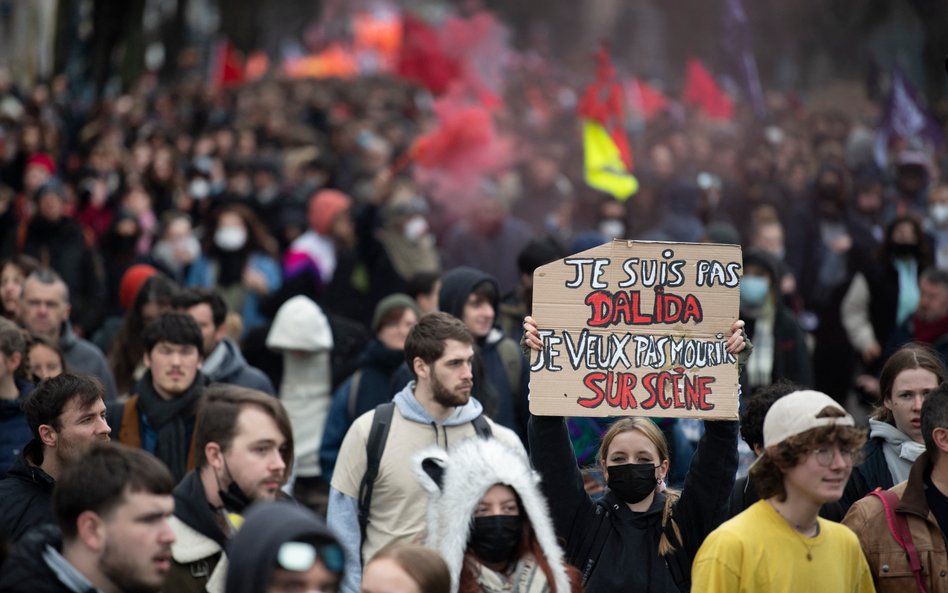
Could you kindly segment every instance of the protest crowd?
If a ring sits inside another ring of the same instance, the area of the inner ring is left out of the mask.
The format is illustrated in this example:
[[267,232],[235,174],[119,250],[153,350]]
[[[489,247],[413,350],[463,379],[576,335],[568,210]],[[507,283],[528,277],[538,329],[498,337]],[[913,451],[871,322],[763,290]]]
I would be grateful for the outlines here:
[[[80,76],[72,59],[60,70],[11,41],[0,74],[0,592],[343,593],[948,591],[948,148],[943,103],[924,96],[899,69],[883,77],[885,93],[842,87],[798,92],[761,87],[756,74],[726,85],[698,58],[689,59],[679,81],[661,86],[633,77],[611,47],[589,47],[585,71],[575,72],[537,44],[513,50],[496,15],[470,1],[436,24],[406,12],[397,18],[399,48],[387,44],[391,15],[370,22],[379,35],[287,57],[206,43],[204,59],[190,57],[177,77],[150,67],[112,77],[99,61]],[[615,240],[741,246],[740,284],[716,352],[740,371],[733,389],[738,418],[550,415],[535,413],[537,361],[550,353],[534,287],[536,269]],[[0,9],[30,11],[0,0]]]

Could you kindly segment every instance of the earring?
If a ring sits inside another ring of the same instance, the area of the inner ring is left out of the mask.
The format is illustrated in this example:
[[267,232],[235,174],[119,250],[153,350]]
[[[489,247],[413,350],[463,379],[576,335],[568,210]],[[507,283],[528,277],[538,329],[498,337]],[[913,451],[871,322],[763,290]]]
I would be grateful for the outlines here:
[[658,478],[657,483],[658,481],[657,490],[660,494],[666,490],[666,484],[663,478]]

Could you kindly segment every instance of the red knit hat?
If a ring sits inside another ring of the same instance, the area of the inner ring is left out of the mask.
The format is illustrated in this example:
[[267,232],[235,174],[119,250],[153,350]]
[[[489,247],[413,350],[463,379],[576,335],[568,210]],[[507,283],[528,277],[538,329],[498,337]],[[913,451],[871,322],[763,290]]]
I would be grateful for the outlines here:
[[55,164],[51,156],[46,153],[35,153],[28,158],[26,165],[27,169],[31,166],[39,166],[45,168],[50,175],[54,175],[56,170]]
[[310,228],[323,235],[328,235],[334,220],[338,215],[351,207],[352,201],[346,194],[334,189],[324,189],[315,193],[310,200],[308,210],[308,220]]
[[120,282],[119,293],[119,303],[122,308],[127,311],[131,309],[138,294],[143,284],[151,277],[159,273],[153,266],[146,264],[136,264],[128,268],[124,274]]

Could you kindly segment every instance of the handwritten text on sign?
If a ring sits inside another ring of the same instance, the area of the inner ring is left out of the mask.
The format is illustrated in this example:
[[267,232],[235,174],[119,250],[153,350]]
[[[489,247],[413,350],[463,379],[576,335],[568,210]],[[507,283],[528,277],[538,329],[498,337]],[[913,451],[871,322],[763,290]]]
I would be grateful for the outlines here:
[[737,319],[742,266],[739,246],[616,241],[538,268],[534,278],[534,315],[541,329],[542,348],[531,360],[531,411],[538,414],[573,415],[647,415],[734,418],[737,413],[737,359],[725,350],[731,324]]

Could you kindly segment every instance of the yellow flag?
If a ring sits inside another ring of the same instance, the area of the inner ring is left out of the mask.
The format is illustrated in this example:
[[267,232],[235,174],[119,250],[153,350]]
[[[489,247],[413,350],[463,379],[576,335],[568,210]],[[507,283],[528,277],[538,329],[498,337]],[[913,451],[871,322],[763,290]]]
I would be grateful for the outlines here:
[[587,184],[595,189],[608,193],[620,201],[624,201],[636,192],[639,185],[637,180],[629,171],[622,160],[620,153],[613,140],[602,125],[590,120],[583,120],[583,127],[585,180]]

